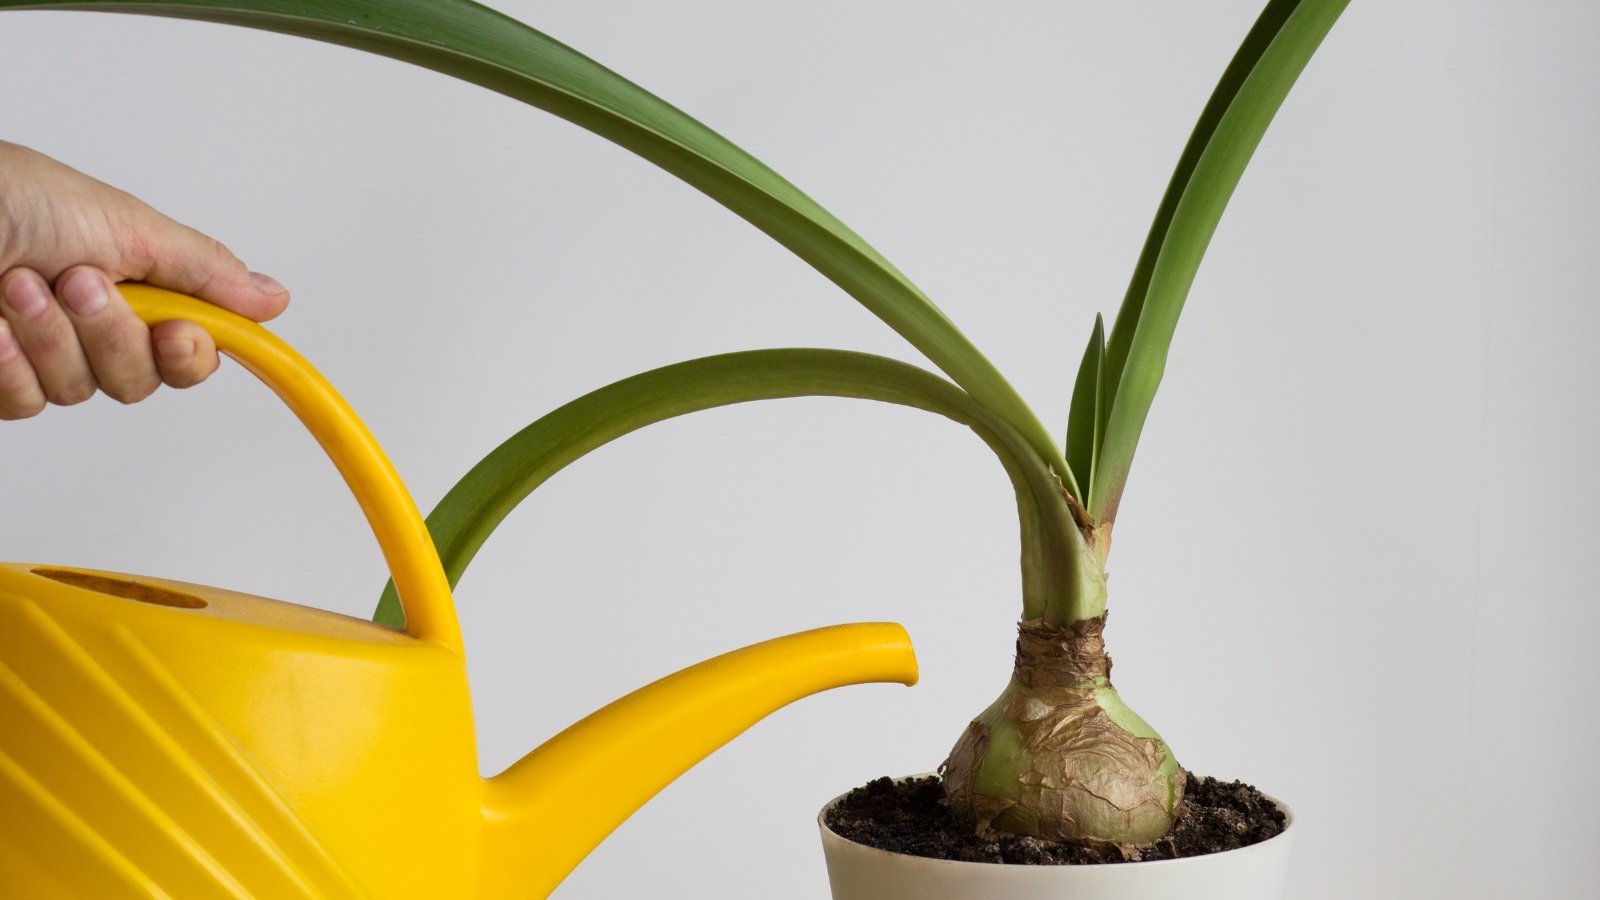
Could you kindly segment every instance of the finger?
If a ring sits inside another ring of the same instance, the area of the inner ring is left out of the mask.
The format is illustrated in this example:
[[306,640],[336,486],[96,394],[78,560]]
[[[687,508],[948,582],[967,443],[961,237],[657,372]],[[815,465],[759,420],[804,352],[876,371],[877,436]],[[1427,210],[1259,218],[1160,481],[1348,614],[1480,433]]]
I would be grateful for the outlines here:
[[187,388],[201,383],[216,371],[220,362],[215,343],[207,331],[195,323],[179,320],[161,322],[150,330],[157,364],[163,382],[174,388]]
[[72,405],[89,399],[96,392],[96,380],[72,324],[42,277],[32,269],[17,267],[0,276],[0,311],[29,361],[47,400],[58,405]]
[[288,292],[278,282],[266,275],[250,272],[244,263],[220,242],[142,205],[129,226],[129,238],[140,262],[131,276],[165,288],[195,296],[258,321],[266,321],[282,313],[289,300]]
[[119,402],[132,403],[145,399],[161,385],[161,379],[155,361],[148,327],[140,320],[103,272],[90,266],[76,266],[69,269],[56,281],[56,294],[71,321],[99,388]]
[[44,394],[29,362],[6,320],[0,318],[0,420],[12,420],[28,418],[42,411],[46,403]]

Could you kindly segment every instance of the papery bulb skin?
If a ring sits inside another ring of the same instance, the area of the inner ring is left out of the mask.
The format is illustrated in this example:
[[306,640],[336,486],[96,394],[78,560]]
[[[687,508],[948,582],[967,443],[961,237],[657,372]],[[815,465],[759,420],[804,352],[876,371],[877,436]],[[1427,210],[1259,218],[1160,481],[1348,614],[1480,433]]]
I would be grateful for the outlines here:
[[947,803],[956,818],[980,832],[1026,835],[1059,842],[1115,845],[1128,850],[1154,842],[1171,828],[1183,796],[1186,776],[1163,739],[1121,700],[1110,681],[1110,664],[1101,635],[1103,616],[1066,625],[1031,620],[1020,624],[1013,678],[1001,696],[969,725],[941,768]]

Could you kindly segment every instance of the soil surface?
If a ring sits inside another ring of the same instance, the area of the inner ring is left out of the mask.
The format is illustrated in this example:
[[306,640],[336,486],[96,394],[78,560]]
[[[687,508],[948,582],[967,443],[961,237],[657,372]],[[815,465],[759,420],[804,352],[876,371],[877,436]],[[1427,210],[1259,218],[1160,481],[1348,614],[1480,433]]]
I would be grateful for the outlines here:
[[1151,847],[1135,850],[1127,857],[1114,847],[1085,847],[1007,835],[988,840],[957,824],[945,808],[939,777],[930,776],[898,782],[881,777],[849,793],[826,817],[827,826],[843,837],[872,847],[919,856],[960,861],[1056,865],[1173,859],[1196,856],[1247,846],[1281,833],[1285,820],[1283,813],[1253,786],[1191,775],[1175,827]]

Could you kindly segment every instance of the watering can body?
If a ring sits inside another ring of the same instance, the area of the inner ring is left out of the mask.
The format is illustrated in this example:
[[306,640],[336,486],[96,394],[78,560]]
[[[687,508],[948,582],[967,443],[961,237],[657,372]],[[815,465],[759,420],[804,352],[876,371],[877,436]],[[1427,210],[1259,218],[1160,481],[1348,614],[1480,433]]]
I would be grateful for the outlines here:
[[155,886],[171,897],[473,897],[480,853],[482,794],[462,658],[396,631],[335,614],[211,588],[146,578],[31,566],[0,565],[0,824],[0,885],[38,885],[16,896],[114,898]]
[[883,623],[834,626],[755,645],[691,667],[622,698],[559,734],[494,779],[480,777],[464,657],[447,581],[410,496],[354,414],[297,354],[251,322],[176,295],[136,285],[123,290],[145,320],[195,319],[290,404],[338,466],[374,528],[407,612],[406,631],[265,598],[167,580],[54,566],[0,564],[0,895],[24,897],[512,898],[545,896],[611,830],[676,776],[771,711],[818,690],[866,681],[915,682],[915,661],[902,628]]

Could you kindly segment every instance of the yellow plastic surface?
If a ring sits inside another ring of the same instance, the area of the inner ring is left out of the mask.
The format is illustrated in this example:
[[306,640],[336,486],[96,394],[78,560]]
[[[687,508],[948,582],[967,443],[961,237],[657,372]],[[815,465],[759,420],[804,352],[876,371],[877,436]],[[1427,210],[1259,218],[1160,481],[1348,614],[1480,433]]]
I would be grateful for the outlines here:
[[[486,868],[484,897],[542,898],[631,813],[686,770],[773,711],[803,697],[835,687],[868,682],[916,683],[917,670],[907,634],[898,624],[868,623],[817,629],[753,645],[695,665],[623,697],[552,738],[488,783],[488,859],[506,861]],[[509,864],[538,847],[538,858],[525,868]]]
[[143,284],[121,285],[122,294],[147,325],[175,319],[191,320],[211,333],[219,349],[237,361],[280,396],[322,446],[347,483],[369,521],[389,567],[405,614],[408,633],[462,653],[461,635],[447,579],[423,519],[391,462],[356,414],[332,386],[298,352],[260,325],[216,306]]
[[140,286],[122,288],[146,322],[182,317],[205,325],[225,350],[274,387],[321,442],[356,494],[386,554],[406,608],[409,633],[314,609],[197,585],[64,567],[0,563],[0,896],[35,898],[508,898],[545,896],[621,821],[683,771],[767,714],[814,691],[869,681],[915,682],[916,664],[904,630],[888,623],[838,626],[776,639],[701,663],[629,695],[584,719],[491,780],[479,777],[466,670],[454,609],[435,551],[402,483],[358,418],[298,354],[254,323],[188,298]]

